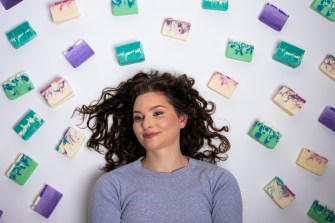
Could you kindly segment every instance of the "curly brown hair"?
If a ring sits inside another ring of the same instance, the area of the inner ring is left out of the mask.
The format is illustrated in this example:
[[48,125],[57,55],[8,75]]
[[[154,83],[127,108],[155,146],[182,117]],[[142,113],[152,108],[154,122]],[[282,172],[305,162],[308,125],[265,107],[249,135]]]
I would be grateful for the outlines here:
[[[184,114],[188,115],[188,121],[185,128],[181,129],[180,144],[182,154],[186,156],[201,160],[205,160],[211,163],[216,163],[227,159],[226,151],[231,147],[228,139],[223,135],[219,133],[223,131],[228,132],[228,127],[224,126],[220,128],[216,127],[211,116],[215,111],[215,104],[210,101],[206,101],[193,86],[196,81],[184,74],[176,76],[169,73],[159,73],[157,70],[150,73],[141,72],[124,82],[121,82],[116,88],[108,87],[103,90],[100,99],[94,101],[88,106],[84,105],[75,109],[74,114],[77,112],[82,116],[82,124],[87,118],[86,126],[93,132],[87,143],[87,146],[104,155],[107,163],[102,169],[107,172],[112,170],[118,167],[134,161],[139,158],[146,155],[146,151],[138,141],[133,131],[133,106],[136,99],[139,95],[150,92],[162,92],[168,99],[176,111],[177,115]],[[204,145],[205,141],[209,148],[205,150]],[[219,144],[215,145],[213,140],[218,140]]]

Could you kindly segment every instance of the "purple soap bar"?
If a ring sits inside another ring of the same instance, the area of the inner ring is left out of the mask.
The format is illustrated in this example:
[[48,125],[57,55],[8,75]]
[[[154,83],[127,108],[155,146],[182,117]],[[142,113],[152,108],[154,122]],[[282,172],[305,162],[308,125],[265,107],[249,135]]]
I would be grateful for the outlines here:
[[55,189],[48,185],[45,185],[45,186],[42,191],[36,199],[32,207],[34,210],[46,218],[48,218],[56,207],[61,198],[62,198],[63,194],[59,192]]
[[278,31],[282,31],[281,30],[285,24],[289,16],[290,15],[288,15],[273,5],[267,3],[264,8],[260,16],[259,15],[259,20],[261,21],[272,28]]
[[70,47],[67,51],[64,52],[64,54],[66,58],[74,68],[78,67],[80,65],[93,55],[95,53],[90,47],[84,40],[80,40],[76,42],[74,46]]
[[22,1],[23,0],[0,0],[4,8],[7,10],[11,8]]
[[335,132],[335,110],[334,108],[330,106],[326,106],[322,113],[321,114],[318,120],[319,122],[330,129]]

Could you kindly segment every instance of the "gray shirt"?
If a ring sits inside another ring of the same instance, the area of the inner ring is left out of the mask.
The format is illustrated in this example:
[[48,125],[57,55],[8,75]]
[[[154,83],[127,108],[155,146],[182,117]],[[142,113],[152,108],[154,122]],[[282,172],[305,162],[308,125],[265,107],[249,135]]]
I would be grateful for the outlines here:
[[218,166],[190,158],[187,166],[170,173],[162,173],[151,171],[142,167],[140,159],[134,162],[109,172],[101,176],[96,183],[92,192],[89,208],[89,219],[91,223],[162,223],[242,223],[242,203],[241,194],[237,182],[232,174],[228,171]]

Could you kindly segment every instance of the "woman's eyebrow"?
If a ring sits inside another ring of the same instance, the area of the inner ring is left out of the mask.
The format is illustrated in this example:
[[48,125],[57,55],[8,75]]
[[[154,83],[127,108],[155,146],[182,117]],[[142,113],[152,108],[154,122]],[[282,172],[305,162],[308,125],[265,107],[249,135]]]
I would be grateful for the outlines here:
[[[163,107],[161,108],[167,108],[165,106],[161,105],[156,105],[152,107],[149,109],[151,111],[157,108]],[[143,113],[137,110],[134,110],[133,113]]]

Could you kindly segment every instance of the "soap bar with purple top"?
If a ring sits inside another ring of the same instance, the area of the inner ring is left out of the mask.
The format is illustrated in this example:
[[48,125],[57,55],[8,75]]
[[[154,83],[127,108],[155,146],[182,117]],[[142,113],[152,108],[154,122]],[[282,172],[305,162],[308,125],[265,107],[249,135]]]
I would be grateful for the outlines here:
[[259,15],[259,20],[261,21],[272,28],[278,31],[282,31],[281,30],[285,24],[289,16],[286,13],[279,9],[275,6],[268,3],[267,3],[263,9],[263,10],[260,16]]
[[23,0],[0,0],[4,8],[7,10],[13,7],[22,1]]
[[63,195],[63,194],[58,191],[50,186],[49,185],[45,185],[45,186],[40,194],[36,198],[34,203],[32,207],[34,210],[46,218],[50,218],[49,217],[56,207]]
[[66,58],[74,68],[75,68],[82,64],[83,63],[95,53],[89,45],[83,40],[78,40],[75,44],[66,51],[65,50],[64,55]]
[[320,64],[319,69],[321,71],[333,80],[335,81],[335,56],[328,54],[324,59],[322,63]]
[[295,198],[295,194],[289,189],[279,177],[275,177],[271,182],[267,184],[264,188],[265,191],[280,208],[285,208],[290,205]]
[[318,119],[319,122],[328,128],[335,132],[335,108],[334,108],[330,106],[326,106]]
[[191,27],[191,24],[188,22],[183,21],[170,18],[166,18],[164,22],[163,28],[162,31],[162,35],[185,41],[188,39],[189,32]]

